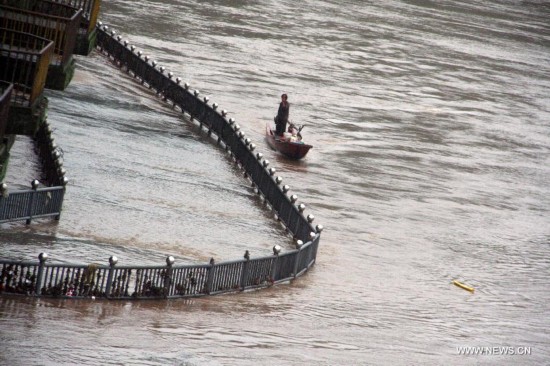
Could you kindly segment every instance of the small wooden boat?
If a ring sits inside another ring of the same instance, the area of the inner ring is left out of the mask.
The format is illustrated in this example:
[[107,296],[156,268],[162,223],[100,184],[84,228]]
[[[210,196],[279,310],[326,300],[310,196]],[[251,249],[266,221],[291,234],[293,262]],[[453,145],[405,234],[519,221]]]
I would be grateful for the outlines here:
[[303,158],[313,146],[304,143],[300,134],[302,126],[298,128],[291,123],[289,130],[293,132],[285,132],[284,136],[277,136],[275,132],[268,123],[266,126],[266,140],[269,146],[289,158],[298,160]]

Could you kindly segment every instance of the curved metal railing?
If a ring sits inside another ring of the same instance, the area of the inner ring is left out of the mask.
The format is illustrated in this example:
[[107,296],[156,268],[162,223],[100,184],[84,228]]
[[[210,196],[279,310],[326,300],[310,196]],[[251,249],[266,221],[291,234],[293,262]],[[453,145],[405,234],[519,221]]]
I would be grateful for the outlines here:
[[209,104],[209,97],[201,98],[198,90],[191,90],[186,82],[183,86],[180,79],[137,50],[114,31],[108,32],[108,26],[98,26],[98,47],[118,64],[142,83],[146,85],[165,101],[179,107],[183,112],[189,114],[192,119],[196,119],[200,125],[205,127],[210,135],[215,134],[218,138],[218,143],[223,143],[238,165],[245,171],[246,175],[252,182],[258,192],[268,203],[295,238],[306,242],[311,239],[310,234],[316,233],[318,229],[313,227],[312,223],[314,219],[313,215],[304,216],[305,204],[296,204],[298,196],[288,194],[290,188],[286,185],[282,185],[282,178],[275,175],[277,169],[269,167],[269,161],[263,158],[263,153],[254,153],[256,146],[247,138],[233,118],[228,118],[225,110],[220,111],[216,103]]
[[41,296],[55,296],[85,298],[102,297],[114,299],[170,298],[193,297],[246,290],[267,287],[277,283],[291,280],[305,273],[315,262],[323,225],[313,226],[314,215],[304,215],[304,203],[297,204],[297,195],[290,195],[288,186],[282,184],[282,178],[275,175],[277,169],[269,167],[269,161],[260,153],[254,153],[256,146],[247,138],[233,118],[227,118],[227,113],[219,109],[217,103],[209,104],[208,97],[200,98],[198,91],[191,91],[188,84],[181,84],[181,80],[145,56],[100,23],[97,28],[99,49],[142,83],[155,91],[163,100],[176,106],[207,129],[209,135],[216,134],[219,145],[223,143],[235,162],[245,173],[245,177],[251,181],[257,192],[276,214],[278,218],[294,236],[296,248],[282,253],[281,246],[275,245],[271,256],[251,258],[247,250],[243,259],[217,263],[212,258],[209,264],[175,265],[173,256],[168,257],[164,266],[119,266],[116,257],[111,257],[108,265],[49,264],[45,253],[39,254],[39,262],[24,262],[0,260],[0,292]]

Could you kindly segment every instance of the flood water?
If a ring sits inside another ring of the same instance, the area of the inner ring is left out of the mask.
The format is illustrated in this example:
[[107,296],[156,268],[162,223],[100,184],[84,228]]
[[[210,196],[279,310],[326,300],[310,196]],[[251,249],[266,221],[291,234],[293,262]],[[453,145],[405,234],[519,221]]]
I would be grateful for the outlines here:
[[[324,227],[316,265],[307,275],[292,283],[261,291],[189,300],[125,302],[0,298],[0,365],[117,364],[164,365],[414,365],[541,365],[550,359],[550,5],[544,1],[406,1],[312,0],[299,1],[103,0],[101,20],[150,57],[227,110],[277,170],[291,190]],[[275,242],[292,249],[292,240],[267,211],[222,149],[200,129],[113,65],[96,51],[90,57],[78,57],[75,77],[66,92],[49,91],[49,118],[70,179],[61,220],[38,220],[28,227],[24,223],[0,224],[0,257],[33,260],[44,250],[53,261],[76,263],[106,262],[114,254],[121,264],[162,264],[166,255],[175,255],[177,263],[204,263],[214,256],[219,261],[240,258],[248,248],[253,257],[269,254]],[[302,134],[314,147],[303,161],[291,163],[269,149],[263,139],[266,124],[275,116],[281,92],[289,94],[291,121],[306,125]],[[13,149],[7,181],[10,187],[29,186],[37,165],[26,138],[19,138]],[[459,355],[458,346],[528,348],[530,355]],[[473,294],[451,284],[456,279],[476,288]]]

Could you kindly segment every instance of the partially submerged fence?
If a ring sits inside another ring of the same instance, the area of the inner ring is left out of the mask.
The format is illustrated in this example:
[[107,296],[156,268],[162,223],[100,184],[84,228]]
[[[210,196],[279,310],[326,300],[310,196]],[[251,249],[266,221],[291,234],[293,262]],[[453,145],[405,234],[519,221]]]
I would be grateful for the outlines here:
[[64,191],[64,187],[60,186],[52,187],[39,187],[38,179],[32,182],[32,188],[28,190],[20,190],[13,192],[6,192],[5,186],[0,186],[0,193],[3,197],[0,197],[0,223],[13,221],[26,220],[29,224],[32,219],[54,216],[58,220],[61,213]]
[[39,262],[8,261],[0,259],[0,293],[7,293],[40,296],[85,298],[100,297],[115,299],[176,298],[195,297],[261,288],[291,280],[302,274],[314,264],[317,249],[319,242],[319,235],[315,239],[305,244],[298,242],[296,249],[281,254],[281,247],[275,246],[273,255],[259,258],[250,258],[247,251],[243,259],[217,263],[213,259],[207,264],[187,265],[175,266],[173,257],[167,257],[165,266],[117,266],[117,257],[109,257],[109,265],[92,264],[86,265],[64,264],[49,264],[45,253],[39,254]]
[[280,245],[273,246],[273,255],[252,259],[246,250],[243,259],[217,263],[212,258],[208,264],[176,265],[173,257],[168,256],[164,266],[119,266],[117,257],[110,257],[109,265],[93,264],[85,265],[47,263],[47,253],[40,253],[38,262],[29,262],[0,260],[0,292],[42,296],[87,298],[102,297],[113,299],[176,298],[193,297],[262,288],[293,279],[303,274],[315,263],[323,225],[312,226],[314,215],[304,215],[305,205],[297,203],[298,197],[289,193],[290,187],[282,184],[282,180],[261,153],[254,153],[256,146],[247,138],[233,118],[227,118],[227,112],[218,109],[217,103],[209,104],[208,97],[200,98],[198,90],[190,91],[188,83],[181,85],[181,79],[168,72],[116,35],[100,24],[98,28],[98,47],[141,82],[154,90],[164,100],[177,106],[207,129],[209,135],[215,134],[219,144],[224,144],[234,160],[238,164],[264,201],[276,212],[277,217],[293,235],[296,243],[294,249],[283,252]]
[[46,121],[40,128],[35,138],[35,142],[41,162],[42,173],[41,180],[32,180],[30,189],[9,191],[6,183],[0,183],[0,223],[25,220],[29,225],[33,219],[47,217],[54,217],[57,221],[60,218],[66,186],[68,180],[65,176],[65,170],[63,167],[62,152],[57,146],[51,134],[51,128]]

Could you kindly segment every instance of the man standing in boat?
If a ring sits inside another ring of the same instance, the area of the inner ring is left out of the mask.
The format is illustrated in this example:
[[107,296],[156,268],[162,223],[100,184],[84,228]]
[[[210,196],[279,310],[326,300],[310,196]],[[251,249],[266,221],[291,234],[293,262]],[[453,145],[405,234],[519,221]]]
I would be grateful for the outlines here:
[[287,100],[288,99],[287,94],[282,94],[281,97],[281,103],[280,103],[277,115],[275,118],[276,128],[276,134],[279,136],[283,136],[286,129],[286,126],[288,122],[289,114],[289,104]]

